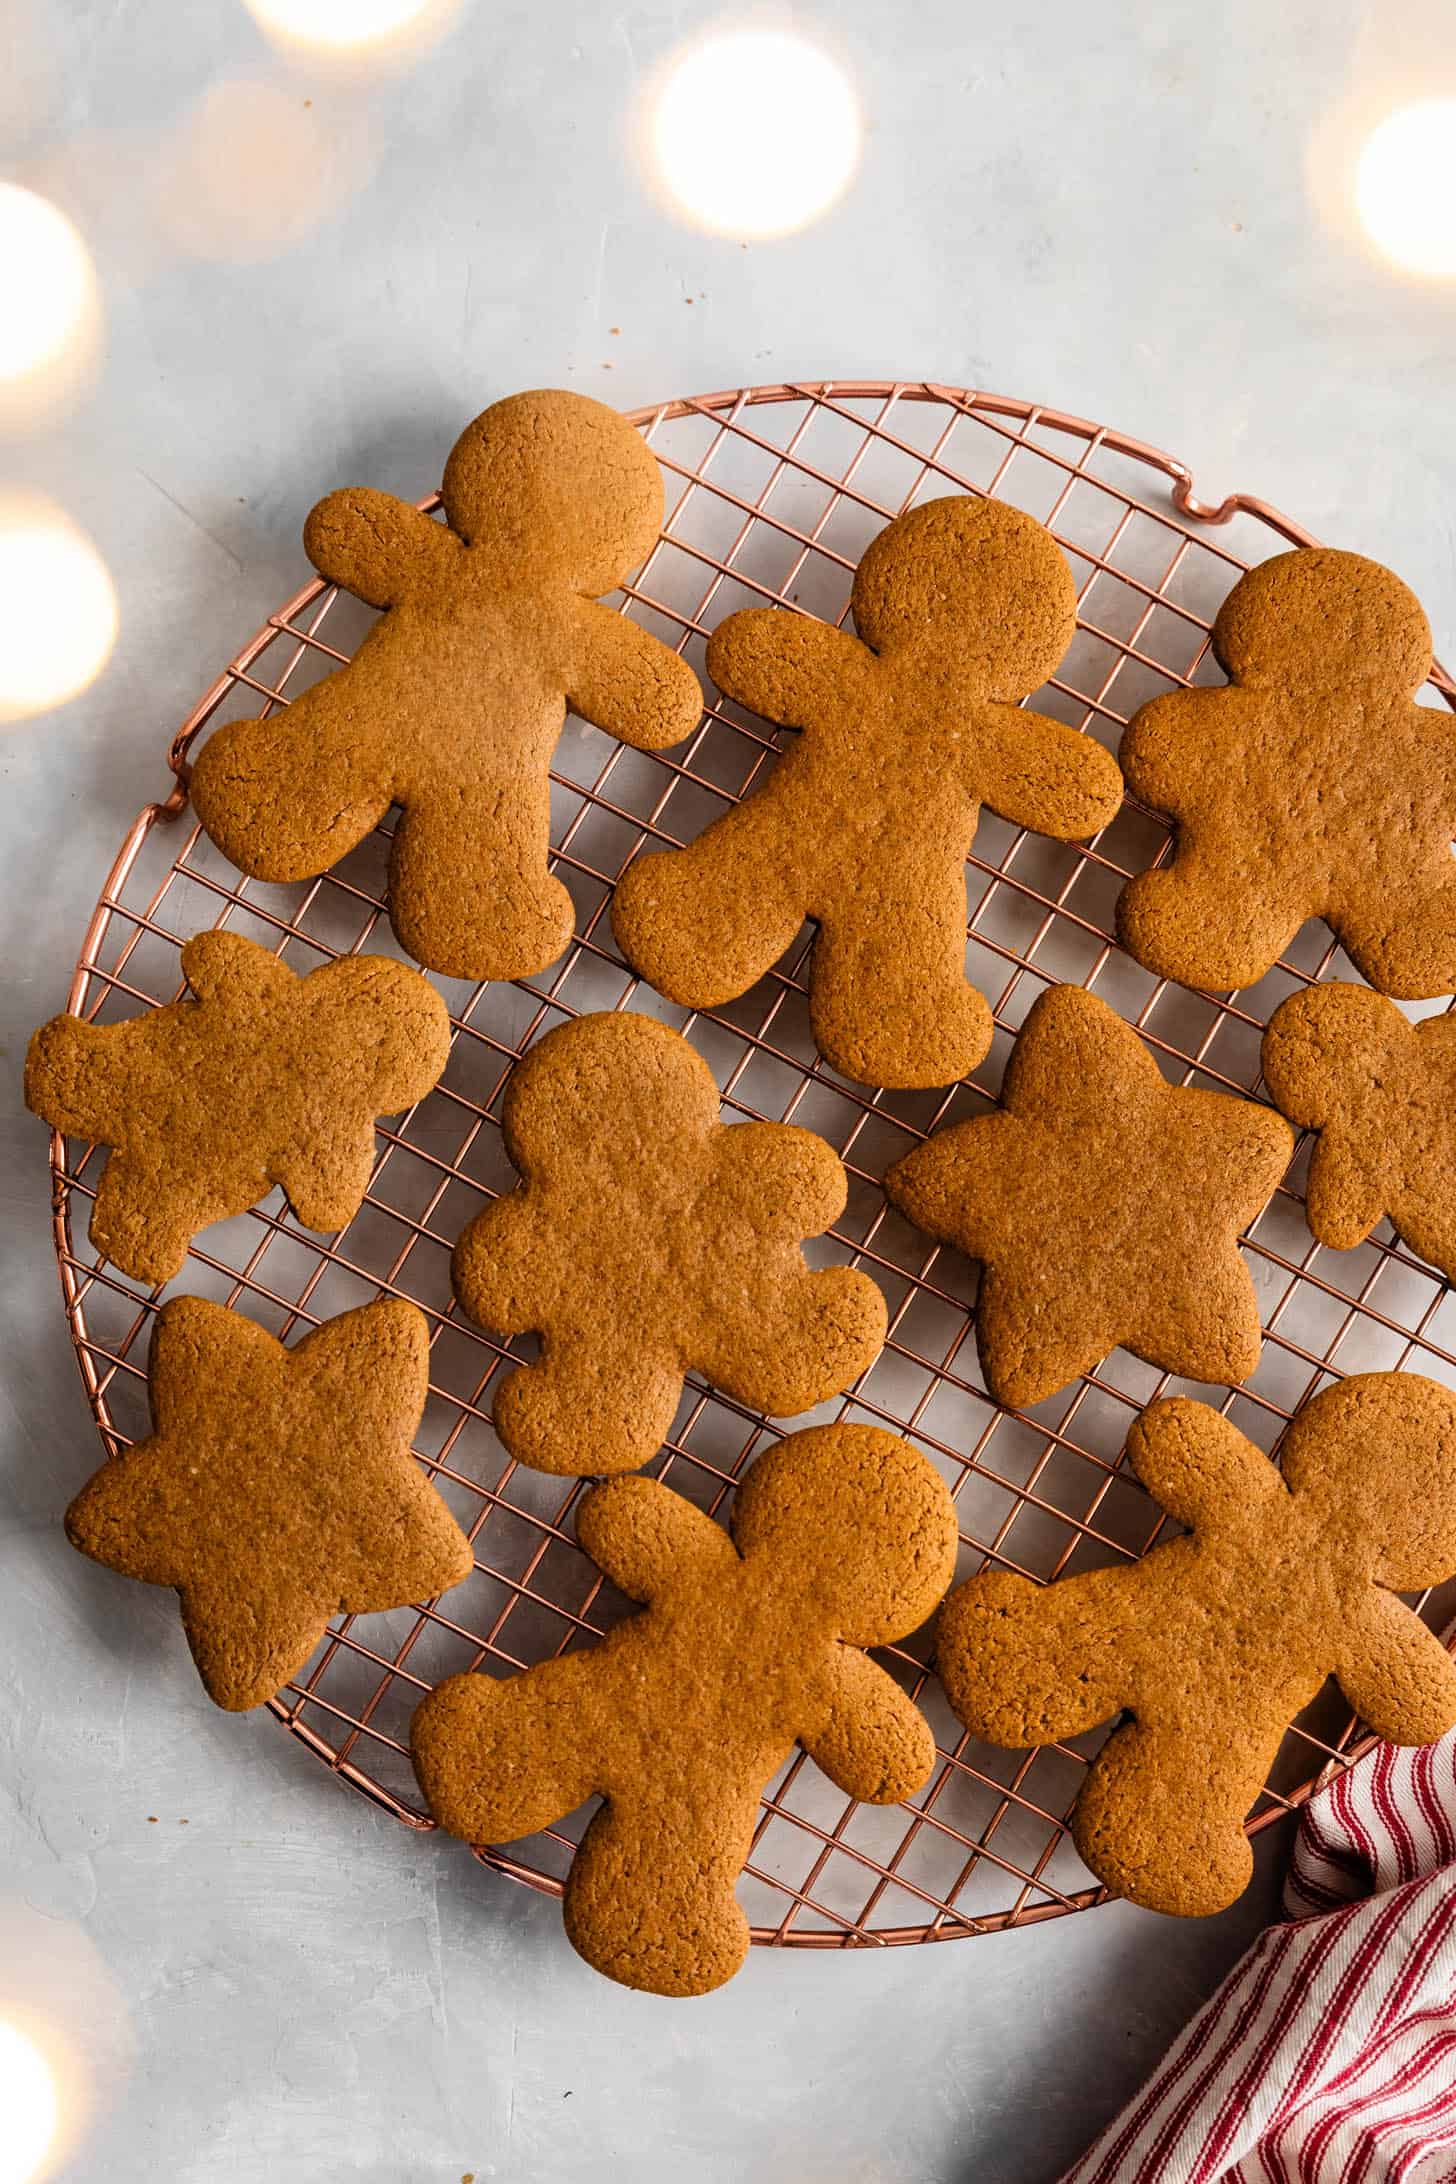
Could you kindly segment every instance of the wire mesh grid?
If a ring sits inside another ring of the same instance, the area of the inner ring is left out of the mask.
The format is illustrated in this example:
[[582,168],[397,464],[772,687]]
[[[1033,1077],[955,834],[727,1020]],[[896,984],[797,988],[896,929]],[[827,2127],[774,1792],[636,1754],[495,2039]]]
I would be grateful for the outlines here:
[[[841,1152],[851,1180],[846,1214],[809,1257],[867,1268],[888,1294],[891,1330],[882,1355],[848,1394],[793,1425],[843,1417],[899,1430],[936,1463],[956,1496],[963,1574],[992,1564],[1043,1580],[1143,1551],[1173,1527],[1119,1461],[1126,1430],[1144,1404],[1183,1385],[1117,1351],[1075,1385],[1024,1414],[1000,1409],[984,1390],[972,1333],[975,1268],[917,1233],[886,1203],[879,1181],[889,1164],[938,1126],[989,1108],[1015,1031],[1048,983],[1091,987],[1142,1032],[1169,1081],[1256,1093],[1262,1025],[1287,992],[1352,968],[1315,926],[1258,987],[1224,1000],[1158,982],[1114,947],[1112,905],[1125,877],[1169,853],[1166,822],[1130,801],[1091,846],[1057,844],[983,814],[968,867],[967,972],[995,1003],[995,1044],[973,1079],[938,1092],[877,1092],[834,1076],[809,1038],[805,979],[810,927],[761,984],[726,1009],[687,1013],[636,981],[615,952],[607,913],[614,880],[642,845],[680,843],[761,782],[780,741],[760,720],[714,697],[685,749],[647,756],[570,719],[552,771],[553,865],[577,903],[576,935],[563,959],[536,979],[474,987],[439,979],[455,1025],[448,1070],[426,1101],[387,1125],[361,1214],[332,1240],[301,1230],[280,1195],[200,1236],[178,1281],[147,1294],[82,1241],[103,1151],[54,1140],[56,1238],[71,1333],[104,1444],[114,1451],[147,1430],[144,1362],[152,1318],[169,1293],[206,1294],[244,1310],[285,1339],[382,1292],[412,1298],[429,1315],[433,1367],[417,1455],[473,1540],[475,1573],[437,1603],[339,1621],[272,1711],[335,1773],[415,1828],[429,1826],[407,1759],[409,1714],[443,1675],[477,1667],[503,1674],[596,1637],[627,1609],[574,1543],[571,1514],[584,1484],[531,1473],[508,1459],[489,1426],[492,1383],[535,1343],[502,1344],[468,1322],[450,1295],[449,1251],[468,1218],[515,1179],[500,1139],[500,1094],[513,1061],[548,1029],[589,1009],[636,1008],[678,1026],[713,1067],[727,1117],[787,1120],[815,1129]],[[669,507],[660,541],[619,605],[701,666],[706,633],[738,606],[769,603],[843,622],[856,560],[883,523],[925,497],[962,490],[1011,500],[1048,524],[1071,560],[1080,603],[1073,650],[1034,704],[1114,748],[1130,714],[1158,691],[1221,679],[1207,645],[1213,613],[1243,568],[1305,533],[1243,496],[1205,509],[1183,465],[1141,443],[1026,402],[917,383],[763,387],[671,403],[634,417],[661,461]],[[925,1791],[903,1808],[856,1806],[797,1751],[766,1793],[741,1893],[758,1941],[827,1947],[924,1941],[1026,1924],[1100,1901],[1064,1821],[1103,1732],[1028,1754],[984,1748],[962,1734],[928,1669],[924,1635],[881,1656],[933,1722],[939,1756]],[[142,813],[122,847],[85,939],[69,1005],[101,1022],[177,997],[181,940],[218,924],[267,942],[299,971],[361,947],[398,954],[383,909],[389,822],[323,879],[286,888],[240,878],[186,814],[186,751],[202,728],[278,706],[347,659],[372,615],[316,581],[276,614],[225,670],[173,743],[173,795]],[[1382,1229],[1353,1253],[1316,1247],[1303,1220],[1304,1144],[1285,1182],[1242,1242],[1267,1332],[1259,1369],[1238,1391],[1192,1388],[1268,1450],[1299,1403],[1345,1372],[1409,1365],[1456,1385],[1456,1309],[1447,1286]],[[717,1515],[755,1454],[783,1431],[692,1376],[654,1474]],[[1289,1733],[1249,1827],[1264,1826],[1358,1748],[1361,1729],[1329,1686]],[[587,1812],[523,1844],[478,1850],[500,1872],[557,1893]]]

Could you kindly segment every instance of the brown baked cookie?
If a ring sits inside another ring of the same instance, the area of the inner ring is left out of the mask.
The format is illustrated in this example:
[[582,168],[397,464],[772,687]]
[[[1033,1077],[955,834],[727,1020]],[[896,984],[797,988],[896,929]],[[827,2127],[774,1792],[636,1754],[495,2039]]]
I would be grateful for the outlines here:
[[243,871],[278,882],[321,874],[363,838],[396,802],[403,807],[390,862],[390,914],[402,944],[428,968],[460,978],[511,979],[539,972],[562,952],[574,927],[572,899],[547,867],[550,827],[548,767],[568,709],[638,749],[658,749],[687,737],[701,716],[701,691],[689,664],[642,628],[598,603],[650,552],[662,520],[663,490],[656,457],[616,412],[572,392],[544,390],[500,400],[465,430],[448,459],[442,488],[447,527],[381,491],[342,489],[316,505],[305,526],[304,545],[319,574],[384,612],[350,663],[302,693],[283,714],[220,728],[194,762],[191,797],[206,832]]
[[977,1310],[977,1343],[987,1384],[1000,1403],[1035,1405],[1121,1344],[1161,1370],[1201,1380],[1237,1383],[1252,1373],[1261,1351],[1260,1315],[1253,1285],[1237,1247],[1238,1236],[1271,1195],[1291,1158],[1293,1135],[1272,1109],[1205,1089],[1171,1087],[1138,1034],[1098,998],[1079,988],[1059,985],[1042,994],[1026,1018],[1005,1072],[1001,1111],[942,1129],[893,1166],[885,1177],[885,1193],[918,1227],[983,1263]]
[[1213,625],[1213,644],[1230,686],[1172,692],[1141,708],[1123,737],[1120,756],[1130,791],[1177,822],[1173,865],[1135,876],[1118,900],[1118,932],[1127,950],[1156,974],[1213,991],[1249,986],[1269,971],[1306,919],[1324,918],[1365,977],[1383,992],[1407,998],[1441,995],[1456,987],[1456,725],[1449,713],[1412,702],[1432,666],[1430,629],[1417,599],[1392,572],[1358,555],[1327,549],[1302,549],[1277,556],[1242,577]]
[[851,600],[858,638],[806,616],[770,609],[732,614],[710,637],[706,664],[721,692],[777,723],[804,731],[776,762],[766,786],[709,827],[688,849],[638,857],[617,884],[613,928],[630,963],[668,998],[691,1007],[715,1007],[745,992],[781,956],[807,915],[819,924],[809,989],[813,1032],[824,1057],[841,1073],[874,1086],[921,1087],[950,1083],[981,1060],[991,1040],[991,1010],[965,977],[967,922],[965,867],[982,802],[1012,822],[1068,841],[1095,833],[1117,813],[1123,788],[1115,761],[1094,740],[1016,703],[1052,674],[1074,634],[1076,599],[1070,569],[1047,530],[1012,506],[963,496],[926,503],[894,521],[872,542],[857,571]]
[[1307,1172],[1306,1209],[1311,1232],[1323,1243],[1344,1250],[1360,1244],[1386,1213],[1411,1249],[1456,1280],[1456,1017],[1446,1014],[1412,1025],[1394,1004],[1363,988],[1337,982],[1293,995],[1276,1011],[1264,1035],[1261,1066],[1271,1094],[1292,1123],[1320,1132]]
[[428,981],[410,967],[380,956],[343,957],[301,978],[269,950],[234,933],[217,929],[193,936],[181,950],[181,967],[195,995],[133,1019],[102,1027],[63,1013],[38,1030],[31,1042],[25,1074],[26,1104],[57,1130],[113,1148],[103,1169],[90,1222],[90,1239],[122,1272],[156,1285],[179,1273],[195,1232],[249,1208],[279,1183],[304,1226],[329,1233],[344,1228],[362,1203],[375,1157],[374,1117],[397,1112],[427,1095],[446,1065],[450,1040],[449,1012]]
[[1287,1429],[1280,1472],[1217,1411],[1184,1398],[1157,1403],[1132,1428],[1127,1451],[1142,1483],[1192,1534],[1159,1544],[1138,1563],[1094,1570],[1041,1587],[1012,1574],[974,1576],[945,1602],[938,1633],[938,1667],[953,1708],[972,1733],[1000,1746],[1044,1745],[1078,1736],[1130,1711],[1094,1760],[1072,1814],[1072,1834],[1085,1864],[1115,1893],[1157,1910],[1202,1916],[1225,1908],[1246,1886],[1253,1862],[1242,1823],[1264,1783],[1287,1726],[1331,1674],[1375,1733],[1400,1744],[1430,1742],[1456,1726],[1456,1666],[1433,1634],[1397,1596],[1456,1574],[1456,1396],[1424,1377],[1394,1372],[1355,1376],[1317,1395]]
[[888,1804],[919,1789],[934,1764],[934,1737],[915,1705],[863,1649],[900,1639],[928,1617],[952,1577],[958,1536],[951,1497],[931,1463],[900,1440],[870,1427],[836,1425],[799,1432],[757,1460],[734,1498],[731,1535],[657,1481],[621,1478],[595,1488],[578,1507],[578,1538],[616,1586],[647,1606],[592,1649],[550,1660],[503,1682],[474,1673],[449,1679],[421,1704],[411,1729],[415,1767],[433,1815],[449,1832],[476,1843],[511,1841],[552,1825],[597,1793],[607,1800],[589,1826],[567,1877],[564,1910],[568,1938],[595,1968],[625,1985],[667,1995],[699,1995],[727,1981],[742,1963],[750,1932],[733,1890],[749,1850],[760,1795],[798,1740],[834,1783],[859,1799]]
[[216,1303],[182,1296],[163,1307],[153,1332],[148,1369],[154,1434],[103,1465],[66,1511],[66,1533],[80,1551],[124,1575],[178,1590],[187,1640],[205,1688],[218,1706],[239,1711],[263,1703],[305,1664],[335,1613],[380,1611],[428,1598],[464,1580],[474,1567],[469,1542],[410,1454],[410,1439],[423,1411],[428,1377],[428,1334],[423,1314],[402,1300],[384,1300],[337,1316],[288,1350],[261,1327]]
[[721,1124],[717,1086],[707,1065],[675,1030],[639,1014],[595,1014],[556,1029],[525,1055],[508,1082],[502,1114],[506,1143],[526,1182],[473,1219],[456,1246],[456,1292],[471,1317],[505,1335],[536,1331],[544,1338],[540,1362],[513,1370],[495,1395],[494,1424],[508,1450],[527,1465],[549,1472],[609,1473],[635,1469],[656,1451],[667,1434],[690,1367],[751,1408],[784,1417],[807,1410],[849,1386],[877,1355],[888,1323],[884,1297],[869,1275],[841,1266],[811,1272],[799,1243],[826,1230],[845,1208],[846,1172],[830,1146],[807,1130],[773,1123]]

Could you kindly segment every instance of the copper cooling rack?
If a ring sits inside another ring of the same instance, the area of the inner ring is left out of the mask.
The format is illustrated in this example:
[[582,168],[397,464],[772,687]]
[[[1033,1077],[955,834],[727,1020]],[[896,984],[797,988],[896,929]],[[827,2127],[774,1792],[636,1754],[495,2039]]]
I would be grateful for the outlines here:
[[[1122,1353],[1028,1414],[999,1409],[983,1390],[971,1332],[974,1270],[910,1229],[882,1197],[884,1169],[932,1129],[992,1101],[1013,1033],[1048,982],[1082,982],[1139,1027],[1171,1081],[1255,1093],[1262,1023],[1295,986],[1350,970],[1318,926],[1259,987],[1224,1001],[1156,981],[1113,946],[1112,908],[1123,879],[1167,852],[1167,826],[1132,801],[1089,848],[1062,846],[983,815],[969,869],[967,971],[995,1003],[996,1043],[974,1080],[937,1093],[876,1093],[835,1077],[809,1038],[803,974],[808,928],[777,969],[733,1007],[694,1015],[671,1007],[632,977],[614,950],[607,911],[614,880],[642,844],[683,842],[760,779],[777,745],[760,720],[715,701],[685,749],[643,756],[572,719],[553,772],[554,865],[577,902],[576,936],[562,961],[535,980],[473,988],[441,980],[455,1022],[450,1066],[436,1092],[387,1128],[362,1213],[332,1241],[299,1229],[279,1197],[200,1236],[178,1282],[150,1295],[98,1260],[83,1239],[102,1154],[54,1141],[55,1234],[69,1325],[102,1440],[115,1450],[146,1429],[144,1360],[152,1316],[172,1288],[224,1299],[287,1338],[381,1292],[412,1297],[430,1316],[433,1376],[418,1456],[473,1538],[475,1575],[432,1607],[341,1621],[273,1713],[329,1769],[414,1828],[428,1827],[407,1759],[407,1722],[418,1699],[445,1674],[481,1665],[505,1673],[600,1633],[624,1608],[573,1542],[572,1508],[582,1486],[517,1468],[489,1428],[492,1382],[528,1341],[503,1346],[462,1319],[448,1287],[450,1245],[485,1200],[514,1181],[499,1138],[499,1096],[513,1061],[552,1026],[587,1009],[637,1008],[679,1025],[715,1070],[728,1116],[793,1120],[839,1148],[852,1179],[847,1213],[817,1255],[866,1267],[887,1291],[892,1318],[885,1352],[849,1395],[814,1415],[869,1420],[905,1433],[939,1465],[957,1497],[966,1571],[991,1562],[1041,1578],[1145,1551],[1167,1522],[1117,1460],[1131,1419],[1173,1383]],[[1127,718],[1156,691],[1220,679],[1207,647],[1212,615],[1243,568],[1307,534],[1271,508],[1242,496],[1205,507],[1182,464],[1125,436],[1030,403],[929,384],[854,383],[768,386],[669,403],[634,417],[663,466],[670,510],[659,543],[620,605],[702,667],[705,634],[736,607],[775,600],[840,621],[859,554],[887,519],[923,497],[966,490],[1012,501],[1048,523],[1072,561],[1081,604],[1074,648],[1036,703],[1114,749]],[[1028,1755],[990,1750],[961,1735],[915,1642],[885,1657],[932,1719],[940,1750],[932,1782],[909,1806],[887,1810],[850,1803],[798,1752],[766,1794],[742,1895],[760,1941],[825,1946],[919,1942],[1031,1923],[1100,1900],[1063,1827],[1098,1736]],[[176,997],[182,939],[220,924],[269,942],[299,970],[363,946],[398,953],[382,912],[387,826],[321,880],[288,889],[241,879],[200,834],[186,807],[187,752],[206,727],[274,708],[347,658],[371,616],[315,581],[272,617],[219,676],[172,744],[173,792],[142,812],[122,845],[85,938],[68,1005],[102,1022]],[[1268,1449],[1300,1401],[1346,1371],[1409,1366],[1456,1384],[1456,1308],[1446,1285],[1382,1231],[1349,1254],[1316,1247],[1303,1220],[1303,1146],[1287,1181],[1243,1241],[1267,1335],[1258,1372],[1237,1392],[1196,1389]],[[776,1427],[693,1380],[654,1471],[714,1513]],[[1359,1748],[1360,1727],[1328,1690],[1290,1732],[1250,1825],[1260,1829]],[[558,1830],[479,1857],[514,1878],[556,1893],[585,1815]]]

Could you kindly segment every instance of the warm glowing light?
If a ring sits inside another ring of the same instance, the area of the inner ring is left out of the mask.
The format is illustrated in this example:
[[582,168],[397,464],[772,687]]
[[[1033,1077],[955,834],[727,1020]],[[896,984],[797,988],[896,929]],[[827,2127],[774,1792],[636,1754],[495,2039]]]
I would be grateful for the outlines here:
[[26,2184],[39,2173],[56,2137],[59,2118],[57,2090],[49,2065],[38,2047],[19,2029],[0,2018],[0,2180],[0,2184]]
[[1361,155],[1356,176],[1356,202],[1363,225],[1378,249],[1401,269],[1429,277],[1456,277],[1456,98],[1420,101],[1391,114],[1370,136]]
[[245,0],[262,30],[286,44],[311,48],[327,54],[342,55],[374,47],[411,43],[421,36],[438,35],[442,16],[451,11],[438,0]]
[[260,262],[294,246],[345,205],[367,177],[371,162],[366,113],[361,104],[331,106],[327,116],[283,84],[253,77],[216,80],[155,149],[151,179],[151,208],[159,231],[190,256],[226,262]]
[[117,633],[119,608],[108,570],[91,542],[57,509],[43,502],[0,502],[0,720],[14,721],[56,707],[88,687],[107,662]]
[[857,101],[845,73],[824,51],[796,35],[776,30],[743,29],[712,35],[671,61],[656,90],[650,118],[650,156],[657,176],[682,216],[708,230],[740,237],[770,237],[799,229],[824,213],[844,191],[857,165],[861,132]]
[[0,380],[14,382],[54,365],[87,336],[95,308],[95,282],[90,259],[79,234],[65,215],[45,198],[14,184],[0,184],[0,288],[6,299],[0,315]]

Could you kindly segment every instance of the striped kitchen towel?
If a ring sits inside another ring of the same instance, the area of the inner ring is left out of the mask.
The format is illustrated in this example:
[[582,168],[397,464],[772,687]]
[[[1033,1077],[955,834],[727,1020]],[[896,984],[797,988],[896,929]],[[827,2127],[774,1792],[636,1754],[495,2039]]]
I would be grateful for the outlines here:
[[1285,1893],[1286,1921],[1269,1928],[1181,2036],[1151,2081],[1063,2180],[1064,2184],[1447,2184],[1456,2177],[1456,1734],[1433,1746],[1405,1750],[1382,1744],[1312,1799],[1302,1814]]

